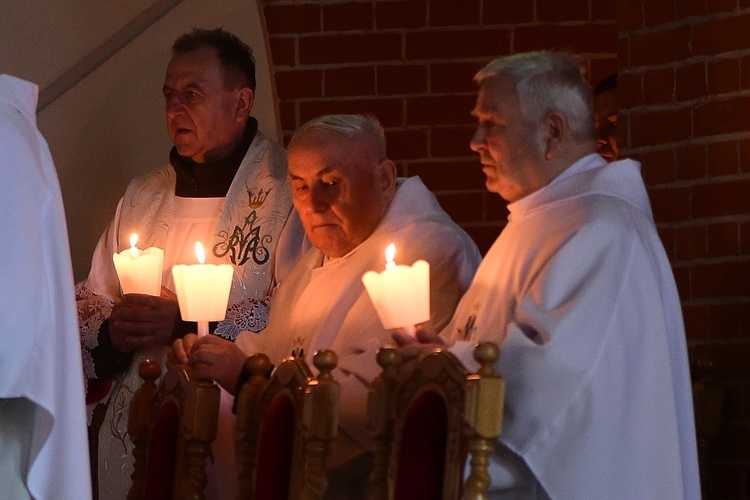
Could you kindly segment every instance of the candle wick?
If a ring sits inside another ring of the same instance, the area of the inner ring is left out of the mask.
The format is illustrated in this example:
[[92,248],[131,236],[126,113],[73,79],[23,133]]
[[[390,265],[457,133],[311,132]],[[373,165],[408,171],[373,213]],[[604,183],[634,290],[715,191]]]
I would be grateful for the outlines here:
[[386,263],[385,268],[388,269],[394,269],[396,266],[395,262],[391,261],[387,262]]

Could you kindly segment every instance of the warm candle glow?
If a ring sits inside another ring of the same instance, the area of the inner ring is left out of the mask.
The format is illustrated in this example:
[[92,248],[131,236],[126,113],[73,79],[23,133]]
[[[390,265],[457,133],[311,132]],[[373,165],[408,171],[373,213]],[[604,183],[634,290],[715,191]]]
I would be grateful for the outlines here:
[[363,275],[362,280],[376,310],[384,329],[401,328],[413,333],[415,325],[430,320],[429,279],[429,264],[423,260],[416,261],[412,266],[398,265],[394,262],[395,252],[395,246],[392,242],[386,249],[386,269],[380,273],[369,271]]
[[138,235],[134,233],[129,237],[130,247],[112,256],[123,294],[136,293],[159,296],[161,292],[163,257],[164,252],[161,248],[151,247],[142,251],[137,248]]
[[198,321],[198,335],[202,336],[208,333],[208,322],[223,320],[225,316],[230,292],[234,267],[228,264],[215,265],[211,264],[205,264],[205,253],[200,242],[196,242],[195,251],[199,264],[189,265],[174,265],[172,270],[181,316],[184,321]]

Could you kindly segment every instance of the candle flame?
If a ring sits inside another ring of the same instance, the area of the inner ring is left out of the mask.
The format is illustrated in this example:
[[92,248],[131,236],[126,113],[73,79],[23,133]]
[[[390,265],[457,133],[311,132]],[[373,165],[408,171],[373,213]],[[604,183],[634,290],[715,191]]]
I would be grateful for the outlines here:
[[195,249],[196,255],[200,264],[204,264],[205,262],[205,255],[204,250],[200,242],[196,242]]
[[131,248],[136,247],[137,241],[138,241],[138,237],[137,233],[133,233],[130,237],[130,244]]
[[395,253],[395,245],[396,244],[392,243],[387,246],[385,254],[386,258],[386,264],[391,263],[394,261]]

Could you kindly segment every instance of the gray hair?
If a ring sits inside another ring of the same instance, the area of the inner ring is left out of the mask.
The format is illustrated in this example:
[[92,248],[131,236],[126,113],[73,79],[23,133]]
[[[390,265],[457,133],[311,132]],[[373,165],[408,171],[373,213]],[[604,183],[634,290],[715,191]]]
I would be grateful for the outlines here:
[[488,64],[475,75],[474,80],[480,87],[487,79],[496,76],[504,76],[510,78],[514,83],[523,115],[528,119],[534,121],[543,119],[549,112],[556,112],[564,116],[574,136],[579,140],[590,140],[595,138],[593,104],[590,88],[584,77],[582,67],[571,54],[540,51],[517,54],[496,59]]
[[381,161],[386,159],[386,142],[383,128],[378,119],[371,115],[357,114],[339,114],[335,115],[326,115],[315,118],[307,122],[297,129],[291,139],[288,148],[293,147],[295,141],[308,132],[314,130],[324,130],[336,132],[351,138],[358,136],[364,136],[370,139]]

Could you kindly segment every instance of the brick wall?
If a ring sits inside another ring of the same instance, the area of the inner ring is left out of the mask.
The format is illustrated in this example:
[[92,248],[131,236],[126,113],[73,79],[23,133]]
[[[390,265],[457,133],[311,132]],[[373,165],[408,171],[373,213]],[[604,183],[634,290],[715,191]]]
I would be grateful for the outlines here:
[[746,498],[750,493],[750,422],[750,388],[747,383],[750,372],[750,99],[750,2],[746,0],[619,0],[618,5],[618,48],[621,77],[618,88],[622,106],[620,132],[626,155],[641,160],[657,223],[674,269],[683,305],[691,362],[706,353],[715,356],[726,393],[718,453],[721,464],[718,496],[725,498]]
[[389,157],[396,161],[402,175],[419,175],[450,215],[470,233],[484,253],[489,248],[504,224],[506,213],[502,199],[484,189],[484,179],[475,154],[467,147],[475,126],[470,113],[477,93],[471,79],[478,69],[495,57],[521,51],[540,49],[569,49],[581,54],[593,83],[617,69],[617,53],[614,2],[608,0],[384,0],[345,1],[265,0],[263,4],[275,72],[281,122],[286,139],[302,123],[321,114],[373,112],[386,127]]

